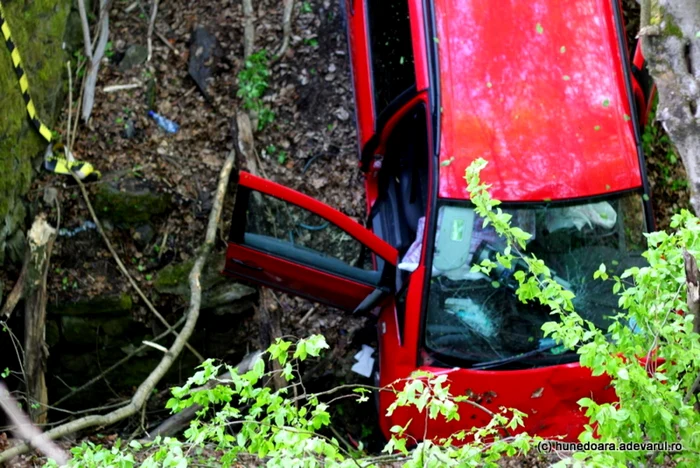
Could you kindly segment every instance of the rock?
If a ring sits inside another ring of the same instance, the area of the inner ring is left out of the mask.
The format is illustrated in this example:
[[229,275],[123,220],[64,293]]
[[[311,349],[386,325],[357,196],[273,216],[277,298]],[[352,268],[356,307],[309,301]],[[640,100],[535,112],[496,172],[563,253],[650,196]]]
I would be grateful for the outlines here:
[[154,190],[147,182],[136,179],[124,179],[101,184],[95,199],[95,207],[99,217],[109,219],[116,224],[131,225],[145,223],[155,216],[165,214],[173,208],[172,197],[168,194],[160,193]]
[[[202,291],[202,309],[213,308],[233,303],[243,298],[253,295],[256,290],[225,277],[221,274],[225,263],[225,252],[213,252],[204,267],[200,280]],[[158,272],[154,282],[155,289],[160,293],[179,295],[188,301],[190,294],[188,282],[188,276],[194,264],[193,259],[185,262],[173,265],[169,265]]]
[[202,309],[206,309],[225,305],[233,303],[245,297],[255,294],[256,290],[251,287],[238,283],[229,279],[226,280],[226,281],[210,289],[204,291],[202,297]]
[[[168,265],[157,273],[154,283],[155,290],[161,293],[180,295],[189,297],[189,293],[188,276],[194,264],[194,260],[189,260],[181,263]],[[218,284],[223,283],[226,279],[221,273],[224,267],[225,261],[225,252],[211,252],[208,262],[204,266],[200,280],[203,291],[207,290]]]
[[[29,2],[15,1],[3,2],[4,12],[11,29],[13,41],[22,58],[22,66],[29,80],[30,90],[37,113],[45,124],[52,128],[58,110],[63,108],[65,92],[65,61],[68,56],[62,49],[72,0],[43,0]],[[28,191],[32,178],[32,158],[44,150],[47,144],[31,126],[16,76],[11,64],[9,53],[4,43],[0,47],[0,107],[2,114],[0,121],[0,266],[4,260],[6,239],[14,235],[17,229],[24,229],[25,209],[20,200]]]
[[126,49],[124,56],[119,63],[118,67],[119,71],[124,72],[141,64],[145,63],[148,56],[148,51],[146,47],[141,45],[132,45]]
[[139,248],[142,249],[148,246],[155,236],[155,232],[153,228],[150,224],[143,224],[136,227],[133,232],[132,237]]
[[117,317],[104,319],[100,318],[80,316],[61,316],[61,322],[62,334],[65,341],[74,345],[95,345],[98,339],[98,335],[105,335],[111,337],[125,336],[132,322],[131,316]]
[[51,347],[57,344],[60,340],[60,330],[58,322],[55,320],[47,320],[46,322],[45,337],[45,341],[47,346]]
[[26,249],[26,238],[24,232],[18,229],[12,237],[7,240],[6,248],[8,260],[15,265],[20,265],[23,263]]
[[130,139],[134,137],[136,133],[135,124],[133,120],[134,119],[128,119],[124,125],[124,136],[126,139]]
[[49,304],[48,313],[64,316],[85,316],[89,315],[102,317],[109,316],[124,316],[129,315],[133,305],[132,297],[126,293],[116,296],[106,296],[55,305]]
[[200,26],[193,31],[189,54],[188,71],[190,75],[195,82],[206,99],[209,99],[207,88],[212,75],[213,59],[218,53],[218,43],[216,37],[205,28]]

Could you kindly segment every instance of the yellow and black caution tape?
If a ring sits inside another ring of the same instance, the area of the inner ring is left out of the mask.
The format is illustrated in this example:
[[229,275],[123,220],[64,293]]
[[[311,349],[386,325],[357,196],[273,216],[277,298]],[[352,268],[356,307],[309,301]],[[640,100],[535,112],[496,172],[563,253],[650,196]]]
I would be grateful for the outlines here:
[[33,125],[41,136],[46,140],[49,146],[45,157],[44,168],[49,171],[59,174],[74,174],[83,180],[101,177],[100,172],[95,170],[90,163],[75,160],[68,150],[64,150],[64,155],[60,155],[60,144],[53,145],[54,136],[51,130],[40,120],[29,91],[29,82],[26,74],[22,66],[20,53],[11,36],[11,32],[6,17],[2,3],[0,0],[0,28],[7,48],[10,53],[12,65],[15,71],[28,115]]

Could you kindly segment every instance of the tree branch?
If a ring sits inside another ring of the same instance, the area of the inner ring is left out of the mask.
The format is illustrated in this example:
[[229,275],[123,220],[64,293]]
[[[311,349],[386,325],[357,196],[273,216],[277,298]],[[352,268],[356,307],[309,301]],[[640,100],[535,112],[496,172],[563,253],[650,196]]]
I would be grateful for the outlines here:
[[13,425],[13,431],[18,438],[26,440],[39,449],[43,454],[57,462],[61,466],[67,464],[69,458],[67,454],[37,429],[19,409],[19,404],[12,397],[4,384],[0,381],[0,406],[7,416]]

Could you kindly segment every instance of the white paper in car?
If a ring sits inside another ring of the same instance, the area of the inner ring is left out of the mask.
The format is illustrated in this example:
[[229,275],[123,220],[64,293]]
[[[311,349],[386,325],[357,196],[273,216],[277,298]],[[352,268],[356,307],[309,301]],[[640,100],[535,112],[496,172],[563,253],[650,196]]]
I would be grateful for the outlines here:
[[369,378],[371,375],[375,360],[372,356],[374,352],[374,348],[370,346],[362,344],[362,349],[354,356],[354,360],[359,361],[353,365],[351,369],[354,372],[364,377]]

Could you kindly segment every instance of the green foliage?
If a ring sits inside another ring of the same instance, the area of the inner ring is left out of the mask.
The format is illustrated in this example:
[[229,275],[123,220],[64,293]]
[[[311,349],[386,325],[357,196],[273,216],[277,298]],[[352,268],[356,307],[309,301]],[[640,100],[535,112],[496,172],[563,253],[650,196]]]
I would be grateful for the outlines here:
[[[611,282],[612,291],[619,295],[619,303],[623,311],[606,331],[598,329],[591,323],[582,319],[572,308],[572,295],[552,279],[548,268],[534,256],[525,254],[525,241],[530,235],[510,226],[510,216],[498,208],[499,202],[490,199],[485,185],[480,183],[479,173],[487,163],[479,159],[467,169],[465,176],[478,214],[485,217],[506,240],[508,246],[497,261],[506,268],[518,257],[528,264],[529,273],[517,272],[515,276],[519,283],[518,296],[523,301],[535,300],[550,307],[556,320],[543,325],[543,331],[570,349],[576,349],[582,365],[591,369],[594,376],[606,374],[610,377],[619,401],[614,403],[598,404],[587,397],[579,401],[591,421],[579,440],[619,444],[626,442],[657,442],[682,443],[684,451],[671,454],[625,451],[578,453],[574,458],[591,466],[641,466],[660,461],[664,455],[670,455],[679,466],[697,466],[700,449],[697,429],[700,425],[700,417],[694,407],[697,397],[693,383],[700,372],[700,337],[693,330],[693,315],[689,315],[685,299],[686,283],[682,251],[686,249],[696,257],[700,252],[700,221],[688,211],[683,211],[672,219],[673,233],[657,232],[647,235],[649,249],[644,254],[649,266],[630,268],[619,276],[610,277],[604,264],[594,274],[594,279]],[[485,261],[475,269],[488,271],[496,265]]]
[[265,105],[262,99],[269,86],[270,71],[269,68],[269,62],[266,49],[261,51],[251,54],[245,62],[244,68],[238,73],[239,89],[236,95],[243,99],[243,107],[256,113],[258,118],[258,130],[262,130],[268,125],[273,122],[275,118],[275,114],[269,107]]
[[[502,433],[522,425],[523,413],[503,408],[486,427],[460,431],[448,438],[437,441],[416,441],[407,432],[410,425],[391,427],[392,437],[379,456],[368,455],[361,446],[356,450],[345,449],[335,437],[325,434],[332,423],[330,406],[335,400],[351,398],[359,404],[367,404],[363,411],[373,411],[373,405],[369,402],[371,390],[364,387],[347,385],[316,394],[306,393],[300,379],[299,364],[310,358],[317,358],[328,346],[323,336],[314,335],[295,343],[279,339],[244,373],[225,365],[219,365],[210,360],[204,362],[199,369],[183,386],[174,388],[166,407],[176,413],[196,404],[201,406],[196,418],[185,432],[185,440],[159,439],[145,446],[133,440],[126,448],[120,442],[109,448],[86,442],[72,450],[71,467],[133,467],[136,459],[145,459],[141,467],[233,466],[240,462],[240,456],[257,457],[270,467],[377,467],[384,462],[400,462],[407,467],[480,466],[495,467],[500,456],[528,452],[538,440],[523,434],[503,440]],[[390,414],[400,407],[415,407],[425,416],[424,424],[433,423],[439,419],[458,420],[457,404],[467,400],[466,396],[451,396],[448,375],[435,375],[425,372],[417,372],[409,378],[400,380],[388,388],[375,390],[394,392],[396,399],[389,410]],[[289,385],[275,392],[266,384],[277,372]],[[219,376],[224,369],[230,373],[225,379]],[[407,444],[415,444],[411,451]]]

